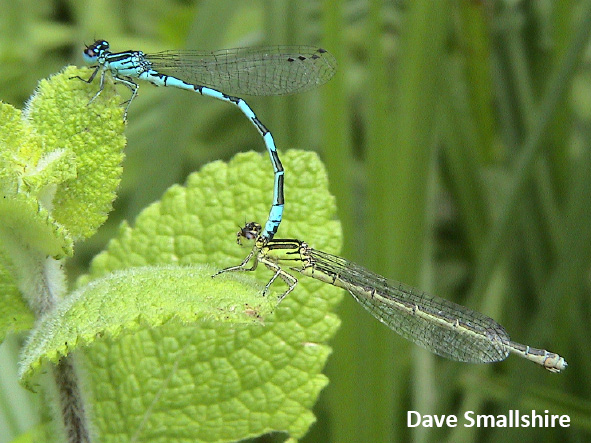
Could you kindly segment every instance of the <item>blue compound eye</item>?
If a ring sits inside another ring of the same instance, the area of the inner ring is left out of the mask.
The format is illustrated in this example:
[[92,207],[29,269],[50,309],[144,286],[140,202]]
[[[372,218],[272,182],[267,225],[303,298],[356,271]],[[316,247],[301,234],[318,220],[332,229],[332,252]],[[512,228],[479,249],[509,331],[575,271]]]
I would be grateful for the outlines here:
[[109,43],[106,41],[102,40],[100,41],[96,41],[92,46],[96,47],[96,49],[98,52],[105,51],[109,49]]

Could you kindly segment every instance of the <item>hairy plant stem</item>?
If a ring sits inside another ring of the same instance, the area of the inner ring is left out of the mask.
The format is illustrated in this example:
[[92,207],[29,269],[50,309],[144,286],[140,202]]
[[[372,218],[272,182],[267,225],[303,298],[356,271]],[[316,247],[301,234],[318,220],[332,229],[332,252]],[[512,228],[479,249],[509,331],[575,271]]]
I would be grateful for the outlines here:
[[60,406],[60,410],[62,417],[68,442],[71,443],[91,443],[84,403],[81,395],[80,388],[72,357],[62,357],[59,362],[55,367],[53,371],[55,381],[58,391]]
[[[83,398],[81,394],[78,377],[76,373],[73,356],[61,357],[58,364],[52,370],[57,392],[62,421],[68,443],[91,443]],[[38,303],[36,313],[40,316],[52,309],[63,294],[65,289],[65,278],[61,262],[52,258],[46,258],[40,265],[39,279],[34,286],[37,290],[36,299]]]
[[[3,235],[4,244],[10,252],[18,276],[19,288],[38,319],[53,308],[65,292],[65,276],[61,260],[56,260],[26,246],[26,242],[22,242],[10,235]],[[62,357],[52,372],[58,393],[59,409],[68,443],[90,443],[90,436],[84,403],[72,356]]]

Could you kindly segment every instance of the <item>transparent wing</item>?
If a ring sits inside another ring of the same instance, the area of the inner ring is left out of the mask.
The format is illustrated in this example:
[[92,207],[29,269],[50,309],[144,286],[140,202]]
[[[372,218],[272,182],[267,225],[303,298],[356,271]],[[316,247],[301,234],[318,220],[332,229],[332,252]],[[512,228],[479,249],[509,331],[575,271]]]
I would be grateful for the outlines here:
[[197,51],[166,51],[145,56],[151,62],[153,68],[160,73],[173,76],[192,84],[218,90],[229,95],[283,95],[301,92],[325,83],[336,73],[336,60],[331,54],[320,48],[308,46],[272,46],[266,47],[228,49],[213,52]]
[[458,361],[478,363],[501,361],[508,357],[509,351],[505,345],[510,339],[504,328],[493,319],[485,315],[444,299],[424,293],[404,284],[386,279],[344,259],[323,252],[310,249],[309,253],[314,265],[301,271],[310,276],[319,271],[333,278],[334,284],[348,290],[361,305],[380,321],[405,338],[441,356]]

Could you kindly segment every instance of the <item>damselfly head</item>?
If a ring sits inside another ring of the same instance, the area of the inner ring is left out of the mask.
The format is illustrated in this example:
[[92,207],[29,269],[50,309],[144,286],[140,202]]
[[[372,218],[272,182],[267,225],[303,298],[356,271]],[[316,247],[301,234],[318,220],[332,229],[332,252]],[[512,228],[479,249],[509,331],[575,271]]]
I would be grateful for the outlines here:
[[242,240],[256,240],[259,236],[262,229],[261,225],[255,222],[246,223],[244,227],[240,229],[237,233],[237,243],[242,246]]
[[86,63],[94,63],[101,54],[109,50],[109,43],[104,40],[97,40],[91,45],[86,47],[83,52],[83,57]]

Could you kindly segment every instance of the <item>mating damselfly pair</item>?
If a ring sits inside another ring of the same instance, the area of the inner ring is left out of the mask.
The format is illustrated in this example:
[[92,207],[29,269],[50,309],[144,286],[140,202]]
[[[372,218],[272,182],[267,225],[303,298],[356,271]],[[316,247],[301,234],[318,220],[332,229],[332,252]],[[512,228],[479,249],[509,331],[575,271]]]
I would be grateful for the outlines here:
[[139,86],[133,79],[145,80],[157,86],[168,86],[191,91],[236,105],[252,123],[263,138],[274,170],[274,186],[272,206],[262,235],[269,239],[275,235],[281,222],[284,208],[284,171],[271,133],[262,123],[244,100],[234,95],[281,95],[298,93],[327,82],[336,72],[336,62],[333,56],[324,49],[310,46],[276,46],[219,50],[214,52],[198,51],[167,51],[151,54],[135,50],[112,53],[106,40],[97,40],[83,51],[84,61],[97,66],[88,80],[77,77],[90,84],[101,71],[99,90],[90,101],[94,101],[103,90],[106,72],[110,72],[114,80],[127,86],[132,92],[124,113],[125,119],[131,102],[137,95]]
[[423,292],[398,282],[388,280],[344,259],[312,248],[298,239],[273,239],[282,218],[284,204],[283,187],[283,170],[272,136],[244,100],[231,94],[264,95],[278,95],[300,92],[326,82],[335,74],[336,62],[326,50],[307,46],[298,46],[236,49],[213,52],[191,51],[167,51],[149,55],[139,51],[110,52],[108,42],[99,40],[84,49],[85,61],[96,64],[96,69],[86,81],[90,83],[101,70],[100,86],[91,103],[103,90],[106,71],[111,72],[115,81],[122,83],[133,91],[125,112],[139,90],[134,78],[148,81],[158,86],[171,86],[196,92],[236,105],[255,126],[263,138],[274,168],[274,191],[272,207],[264,229],[256,223],[249,223],[237,233],[239,242],[246,240],[254,241],[253,250],[241,264],[218,272],[254,270],[260,262],[275,272],[264,291],[279,277],[287,283],[288,287],[281,299],[295,288],[298,280],[282,268],[282,264],[293,270],[349,291],[358,302],[380,321],[404,337],[437,354],[457,361],[481,363],[503,361],[511,352],[541,365],[552,372],[559,372],[567,367],[566,360],[557,354],[511,341],[505,329],[493,319],[468,308]]
[[402,283],[384,278],[342,258],[312,248],[305,242],[295,239],[267,239],[261,235],[262,229],[258,223],[247,223],[238,233],[238,244],[245,241],[254,242],[251,252],[240,265],[224,269],[214,275],[234,271],[254,271],[261,262],[274,273],[264,289],[264,295],[279,276],[289,287],[280,297],[280,301],[296,287],[297,279],[281,267],[284,266],[291,270],[346,290],[367,310],[381,322],[405,338],[438,355],[461,362],[486,363],[503,361],[511,352],[532,361],[552,372],[559,372],[568,367],[565,359],[557,354],[511,341],[507,332],[499,323],[487,316],[463,306],[416,289]]

